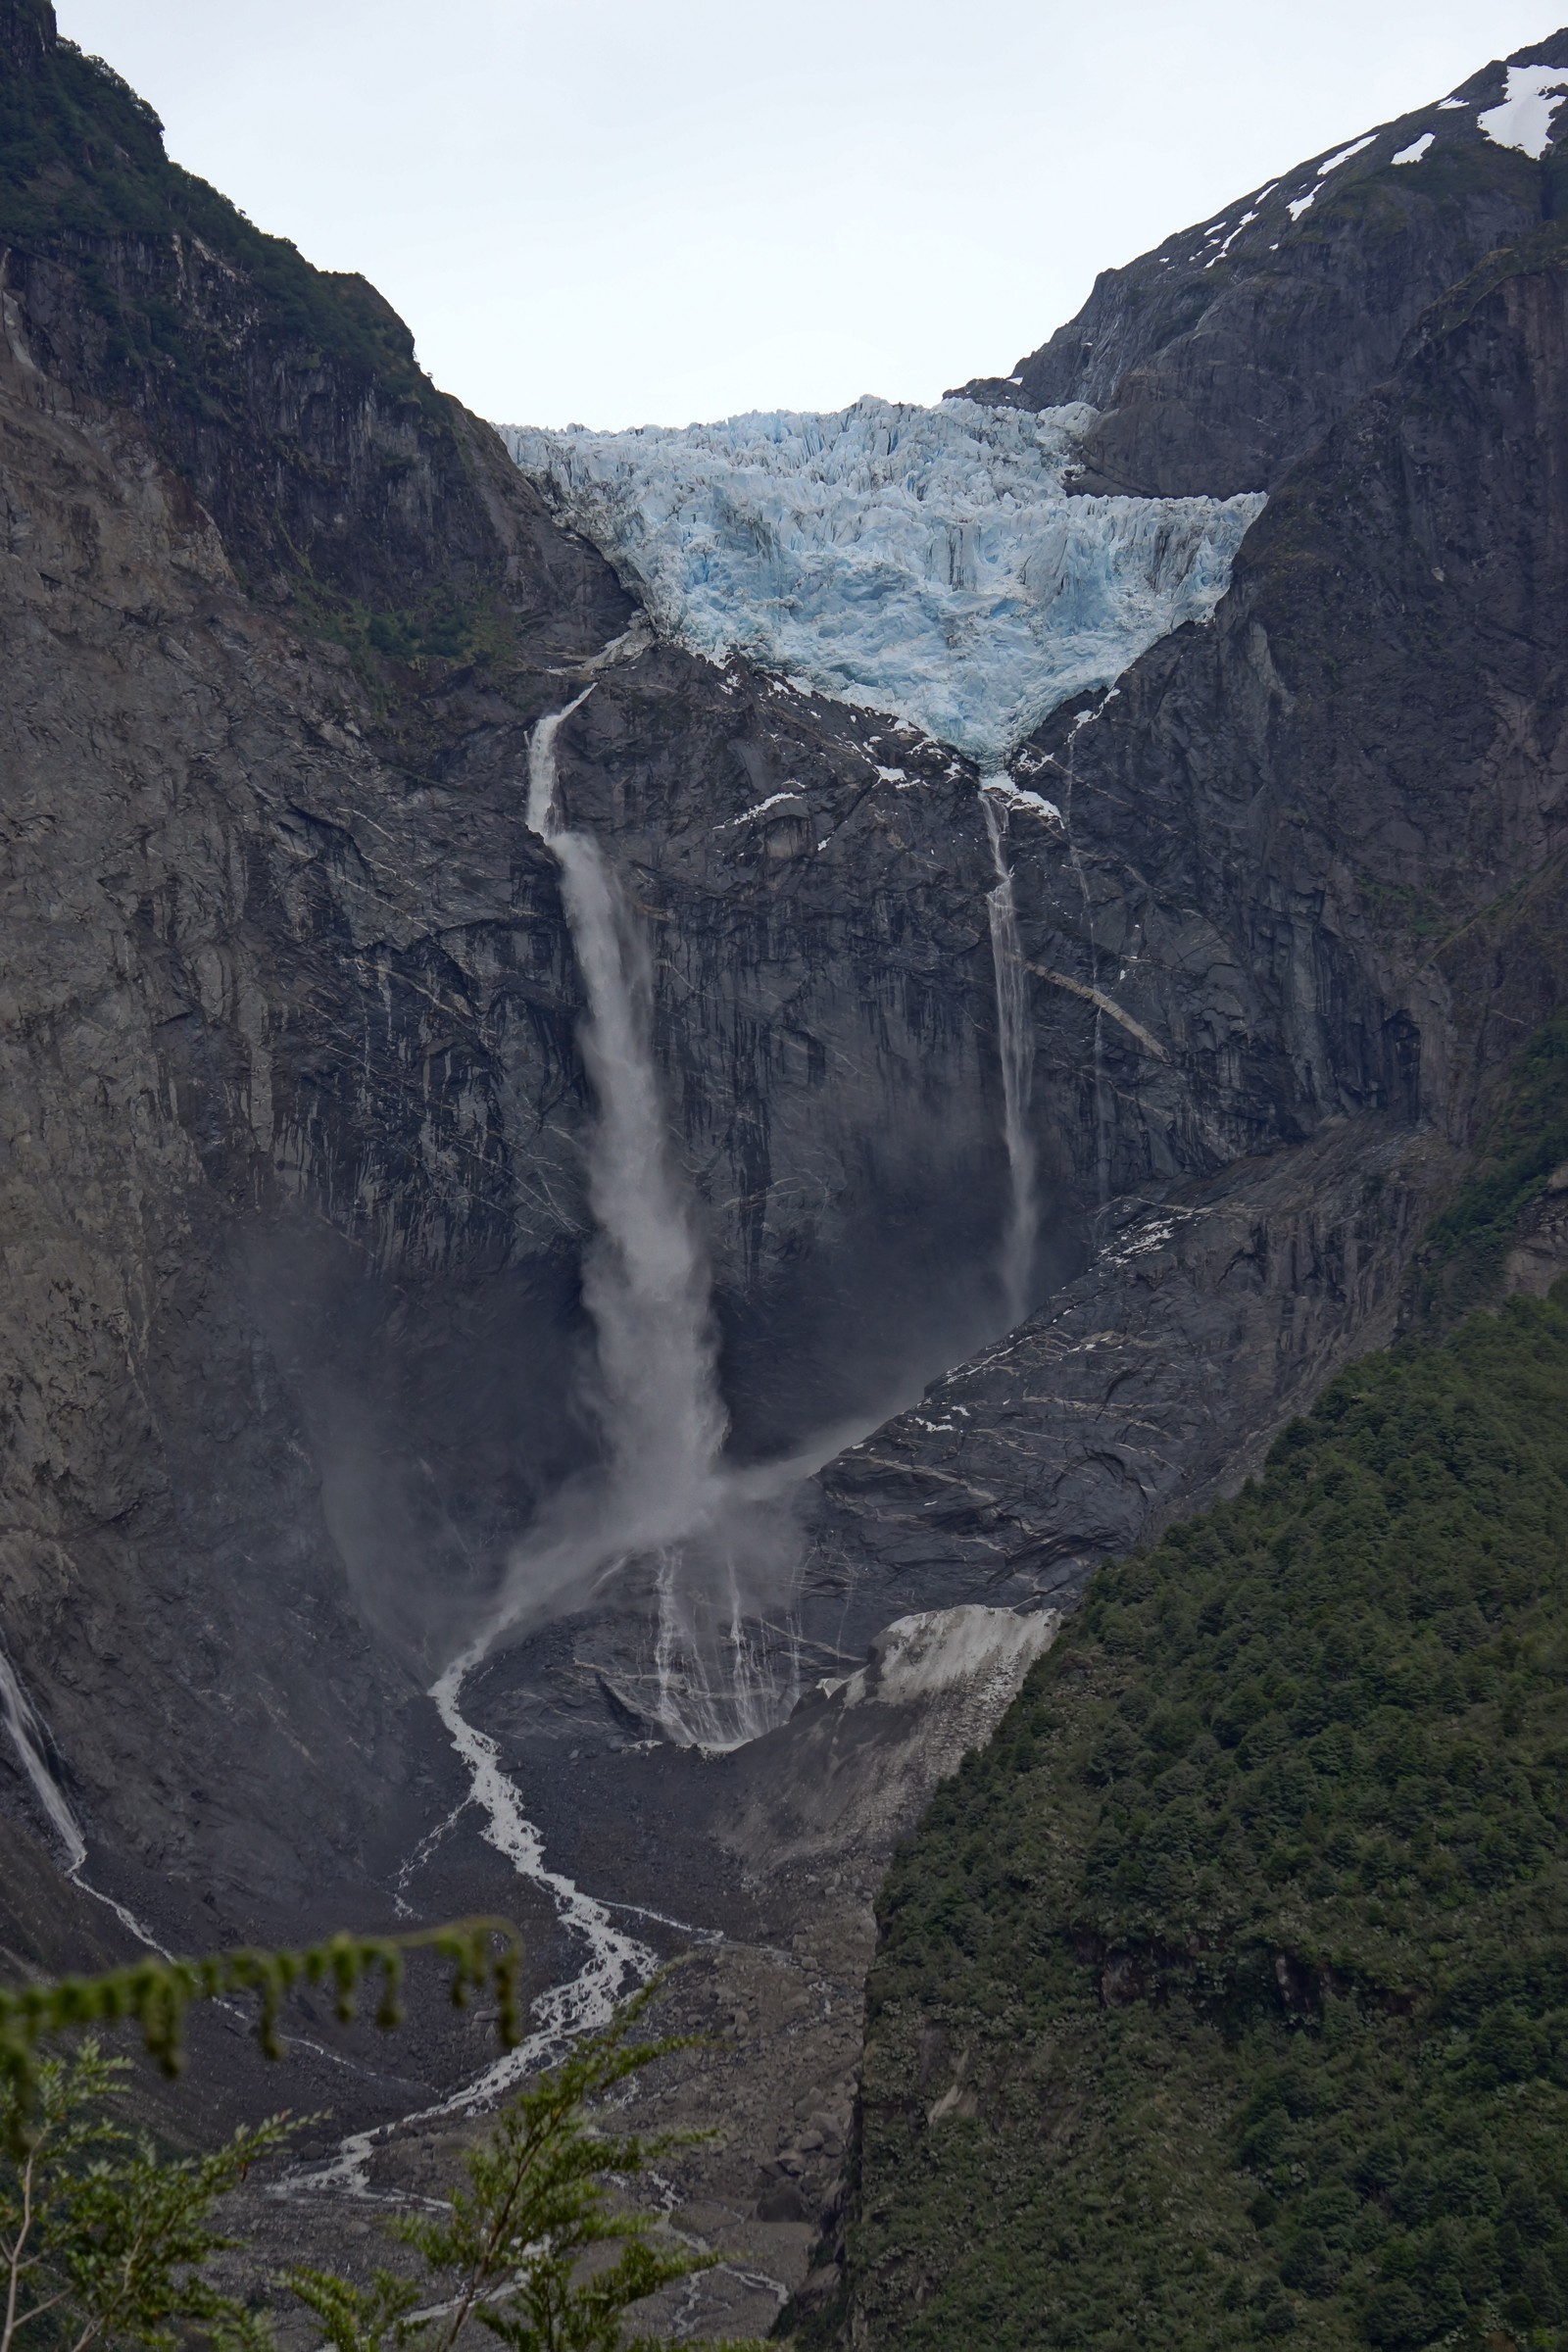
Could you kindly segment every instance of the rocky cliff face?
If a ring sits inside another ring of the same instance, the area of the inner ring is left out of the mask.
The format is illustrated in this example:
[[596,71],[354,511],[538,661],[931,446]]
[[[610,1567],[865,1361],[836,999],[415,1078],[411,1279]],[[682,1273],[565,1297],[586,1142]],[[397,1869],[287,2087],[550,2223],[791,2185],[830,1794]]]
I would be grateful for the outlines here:
[[1004,1181],[982,889],[989,865],[968,771],[929,747],[924,793],[882,778],[877,722],[652,645],[602,559],[555,527],[490,434],[414,371],[406,334],[358,281],[324,280],[169,166],[140,102],[54,38],[46,10],[10,9],[8,105],[31,141],[13,148],[5,259],[7,1022],[9,1152],[4,1628],[94,1842],[217,1904],[226,1925],[292,1914],[331,1854],[332,1909],[399,1849],[411,1776],[441,1769],[408,1720],[410,1697],[540,1496],[594,1442],[573,1401],[587,1086],[574,1040],[580,998],[551,858],[523,822],[528,726],[597,680],[563,751],[564,799],[614,843],[658,938],[661,1033],[692,1178],[708,1202],[739,1442],[754,1452],[899,1394],[996,1325],[990,1262]]
[[[1085,320],[982,398],[1096,403],[1086,480],[1152,491],[1271,489],[1215,618],[1156,644],[1110,694],[1056,712],[1017,756],[1009,839],[1037,1060],[1033,1119],[1047,1196],[1034,1316],[1008,1335],[995,1264],[1007,1200],[985,839],[972,765],[891,722],[658,640],[604,558],[553,518],[490,432],[417,374],[407,334],[361,280],[323,278],[168,164],[140,102],[62,43],[34,0],[3,0],[0,424],[7,1281],[0,1290],[0,1625],[88,1836],[91,1873],[190,1943],[377,1912],[415,1843],[466,1791],[421,1690],[544,1499],[599,1442],[582,1402],[583,997],[552,857],[524,821],[529,729],[592,687],[559,738],[562,805],[611,853],[654,944],[657,1051],[712,1261],[736,1459],[759,1461],[929,1393],[829,1464],[806,1498],[791,1641],[838,1674],[910,1610],[1068,1597],[1095,1561],[1242,1471],[1345,1357],[1395,1328],[1411,1243],[1451,1189],[1508,1054],[1564,998],[1564,740],[1551,615],[1563,592],[1568,246],[1551,219],[1556,166],[1488,138],[1501,67],[1323,172],[1315,165],[1100,286]],[[757,1962],[808,1917],[844,1962],[822,1999],[853,2003],[873,1864],[924,1791],[941,1740],[850,1852],[779,1893],[756,1849],[771,1756],[802,1778],[839,1736],[806,1713],[726,1779],[655,1743],[632,1674],[648,1614],[634,1590],[491,1660],[474,1695],[569,1868],[659,1908],[665,1877]],[[43,1865],[34,1790],[0,1746],[8,1948],[38,1961],[88,1932]],[[514,1882],[475,1840],[414,1886],[428,1905],[510,1901]],[[821,2041],[819,2099],[842,2095],[843,2019]]]
[[1498,1067],[1564,997],[1564,753],[1554,653],[1539,622],[1562,591],[1567,247],[1550,226],[1496,255],[1427,316],[1395,372],[1288,474],[1248,541],[1212,629],[1182,632],[1150,654],[1084,724],[1063,713],[1034,739],[1035,769],[1063,804],[1075,855],[1045,839],[1027,864],[1036,1015],[1055,1104],[1076,1098],[1059,1133],[1081,1194],[1102,1188],[1103,1245],[1085,1272],[1003,1349],[943,1380],[922,1404],[823,1473],[824,1511],[811,1571],[826,1594],[941,1578],[961,1553],[989,1596],[1024,1596],[1129,1545],[1180,1496],[1239,1476],[1282,1418],[1311,1396],[1343,1348],[1393,1330],[1406,1252],[1447,1188]]

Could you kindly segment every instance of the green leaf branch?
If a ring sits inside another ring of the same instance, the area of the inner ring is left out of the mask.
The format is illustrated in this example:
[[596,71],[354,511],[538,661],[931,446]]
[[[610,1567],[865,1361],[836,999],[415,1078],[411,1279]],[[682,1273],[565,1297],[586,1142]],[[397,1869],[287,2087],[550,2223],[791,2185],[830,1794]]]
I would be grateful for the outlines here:
[[[658,1983],[628,2002],[611,2028],[579,2044],[556,2069],[508,2102],[489,2136],[465,2157],[467,2180],[442,2214],[400,2217],[390,2225],[393,2235],[416,2254],[436,2306],[415,2312],[418,2294],[407,2281],[381,2271],[368,2290],[352,2288],[333,2274],[296,2269],[285,2281],[314,2313],[334,2352],[383,2352],[415,2341],[431,2352],[451,2352],[466,2326],[476,2321],[516,2352],[619,2352],[626,2310],[667,2284],[715,2266],[719,2256],[695,2252],[672,2236],[658,2244],[652,2218],[612,2205],[603,2182],[643,2173],[660,2156],[704,2135],[683,2132],[644,2135],[605,2133],[590,2118],[589,2106],[657,2060],[689,2044],[680,2039],[635,2037]],[[595,2261],[600,2249],[616,2249],[612,2261]]]
[[[231,1952],[201,1961],[152,1960],[99,1977],[0,1992],[0,2352],[177,2351],[203,2340],[220,2352],[274,2352],[269,2293],[286,2292],[311,2313],[330,2352],[451,2352],[479,2326],[514,2352],[660,2352],[666,2339],[628,2331],[646,2298],[721,2261],[617,2198],[616,2186],[703,2132],[624,2133],[603,2128],[602,2104],[628,2078],[688,2043],[639,2034],[661,1979],[641,1990],[604,2033],[584,2038],[552,2072],[523,2085],[463,2159],[466,2178],[440,2212],[399,2215],[388,2225],[408,2267],[378,2269],[368,2285],[325,2268],[295,2268],[279,2278],[257,2278],[245,2302],[218,2290],[208,2272],[213,2256],[244,2245],[215,2227],[214,2210],[258,2160],[280,2149],[302,2123],[283,2114],[237,2132],[215,2153],[172,2159],[121,2117],[133,2067],[87,2036],[64,2059],[39,2053],[45,2035],[133,2020],[153,2055],[172,2073],[183,2063],[183,2022],[192,2001],[239,1991],[260,1996],[262,2048],[280,2055],[279,2014],[286,1992],[303,1983],[333,1987],[339,2018],[352,2018],[367,1980],[379,1982],[378,2024],[398,2024],[404,1959],[412,1949],[433,1949],[452,1964],[455,2000],[491,1986],[498,1996],[502,2041],[517,2044],[517,1936],[506,1922],[472,1920],[398,1937],[338,1936],[295,1953]],[[760,2345],[733,2340],[710,2352],[761,2352]]]
[[[237,2132],[214,2154],[172,2160],[162,2157],[148,2134],[127,2130],[114,2112],[132,2068],[89,2039],[67,2060],[45,2060],[34,2070],[26,2141],[11,2166],[0,2165],[0,2352],[26,2352],[34,2344],[77,2352],[110,2342],[167,2352],[193,2332],[234,2352],[259,2352],[267,2331],[243,2306],[215,2290],[201,2273],[210,2257],[234,2243],[211,2227],[212,2209],[260,2157],[278,2147],[293,2127],[281,2115]],[[15,2080],[0,2088],[0,2103],[15,2122],[20,2094]]]

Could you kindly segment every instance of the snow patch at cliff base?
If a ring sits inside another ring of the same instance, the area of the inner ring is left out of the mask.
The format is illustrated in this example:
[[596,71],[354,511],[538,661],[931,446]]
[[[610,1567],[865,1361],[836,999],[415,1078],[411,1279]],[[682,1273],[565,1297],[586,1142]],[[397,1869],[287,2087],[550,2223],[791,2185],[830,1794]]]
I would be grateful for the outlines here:
[[950,1608],[916,1613],[896,1620],[871,1642],[868,1664],[846,1679],[818,1686],[820,1693],[849,1708],[868,1701],[891,1706],[917,1705],[965,1687],[1013,1695],[1029,1667],[1051,1644],[1061,1619],[1055,1609],[1025,1615],[976,1604],[961,1604]]
[[1262,495],[1162,499],[1068,495],[1064,482],[1097,413],[1083,404],[1033,414],[954,400],[927,409],[865,398],[840,413],[760,413],[709,424],[615,433],[500,427],[508,449],[567,522],[595,541],[643,595],[660,627],[693,650],[718,660],[738,651],[842,700],[904,716],[992,769],[1060,702],[1111,683],[1149,647],[1185,622],[1208,618],[1226,588],[1239,541],[1265,502]]

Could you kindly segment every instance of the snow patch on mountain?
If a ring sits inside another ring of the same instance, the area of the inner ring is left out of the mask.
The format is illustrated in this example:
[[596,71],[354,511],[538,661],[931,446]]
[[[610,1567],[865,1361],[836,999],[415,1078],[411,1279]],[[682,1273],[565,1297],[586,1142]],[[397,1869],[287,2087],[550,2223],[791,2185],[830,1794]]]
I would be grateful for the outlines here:
[[1540,64],[1507,67],[1505,97],[1498,106],[1478,114],[1478,127],[1496,144],[1519,151],[1537,161],[1543,157],[1548,143],[1554,115],[1568,91],[1568,69]]
[[1373,144],[1378,133],[1374,132],[1365,135],[1327,158],[1317,166],[1317,176],[1321,178],[1329,174]]
[[1059,824],[1062,820],[1059,807],[1034,790],[1019,786],[1007,775],[988,778],[982,789],[1010,812],[1017,811],[1043,817]]
[[1068,495],[1063,482],[1096,413],[1084,404],[1035,414],[952,400],[928,409],[864,398],[840,413],[759,413],[709,424],[613,433],[500,427],[514,462],[540,484],[559,514],[597,543],[642,594],[660,626],[692,649],[720,661],[735,651],[849,703],[902,715],[992,769],[1063,700],[1110,684],[1149,647],[1184,622],[1207,619],[1226,588],[1239,541],[1265,502],[1262,495],[1159,499]]

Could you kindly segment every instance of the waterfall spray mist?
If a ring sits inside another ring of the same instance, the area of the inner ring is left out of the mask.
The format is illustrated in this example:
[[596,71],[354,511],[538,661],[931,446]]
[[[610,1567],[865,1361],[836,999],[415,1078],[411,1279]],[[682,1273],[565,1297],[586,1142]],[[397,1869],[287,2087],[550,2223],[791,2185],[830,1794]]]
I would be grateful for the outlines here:
[[986,900],[992,946],[1004,1101],[1004,1128],[1009,1167],[1010,1197],[999,1268],[1010,1326],[1020,1321],[1031,1305],[1030,1285],[1038,1226],[1037,1164],[1028,1119],[1033,1078],[1034,1051],[1026,969],[1017,922],[1013,875],[1005,854],[1005,808],[1003,777],[982,783],[980,798],[997,879]]

